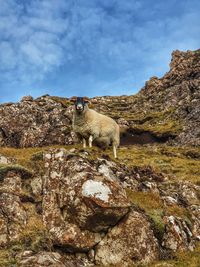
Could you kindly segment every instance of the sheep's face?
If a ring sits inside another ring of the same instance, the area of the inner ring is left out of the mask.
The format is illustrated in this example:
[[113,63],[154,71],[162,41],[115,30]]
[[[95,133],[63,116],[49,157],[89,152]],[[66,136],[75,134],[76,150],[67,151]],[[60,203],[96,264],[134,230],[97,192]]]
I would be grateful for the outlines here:
[[75,105],[75,108],[78,113],[82,113],[84,111],[85,107],[85,105],[89,102],[82,97],[78,97],[74,100],[73,101]]

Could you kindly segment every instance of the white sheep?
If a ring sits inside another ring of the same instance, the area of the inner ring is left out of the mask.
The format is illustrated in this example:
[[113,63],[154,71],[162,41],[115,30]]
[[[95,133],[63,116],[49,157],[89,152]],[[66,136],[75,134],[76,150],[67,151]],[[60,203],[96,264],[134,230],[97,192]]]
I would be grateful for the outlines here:
[[73,97],[70,101],[74,103],[73,124],[73,131],[77,134],[79,138],[82,138],[84,149],[86,146],[86,140],[90,141],[89,142],[89,147],[92,147],[92,143],[93,141],[102,147],[107,147],[111,144],[113,147],[113,152],[115,159],[117,156],[116,150],[119,145],[120,141],[120,134],[119,125],[111,118],[105,115],[99,113],[94,110],[89,108],[87,104],[89,102],[86,98],[80,97]]

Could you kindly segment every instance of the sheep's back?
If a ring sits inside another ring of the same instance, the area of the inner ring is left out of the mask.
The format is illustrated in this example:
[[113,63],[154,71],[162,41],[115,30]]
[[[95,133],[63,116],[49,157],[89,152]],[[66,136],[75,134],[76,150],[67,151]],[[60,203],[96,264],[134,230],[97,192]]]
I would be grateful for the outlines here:
[[113,138],[118,135],[119,131],[119,127],[117,123],[111,118],[105,115],[101,114],[99,114],[100,116],[99,115],[100,132],[100,136],[111,136],[109,137]]

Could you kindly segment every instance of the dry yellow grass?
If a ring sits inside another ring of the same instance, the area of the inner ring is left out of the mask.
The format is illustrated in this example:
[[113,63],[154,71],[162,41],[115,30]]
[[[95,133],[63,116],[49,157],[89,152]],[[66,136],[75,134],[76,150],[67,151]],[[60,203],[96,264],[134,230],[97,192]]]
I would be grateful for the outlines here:
[[[126,147],[120,147],[118,150],[118,159],[115,161],[118,163],[123,163],[129,166],[143,166],[150,165],[156,170],[164,173],[170,177],[179,180],[187,180],[196,183],[200,182],[200,148],[182,147],[176,147],[164,145],[153,145],[139,146],[133,145]],[[32,159],[33,154],[45,151],[52,147],[56,148],[63,147],[67,149],[76,148],[82,148],[82,144],[77,144],[79,145],[61,146],[42,147],[32,148],[17,149],[13,148],[0,148],[0,154],[10,157],[13,157],[17,159],[17,164],[21,165],[28,168],[33,169],[36,163]],[[93,149],[87,148],[86,151],[91,152],[91,158],[95,158],[100,157],[104,154],[110,155],[110,158],[114,160],[113,157],[112,149],[108,148],[105,152],[95,147],[91,148]]]
[[[118,152],[118,156],[119,158],[118,162],[124,163],[130,166],[141,166],[150,165],[156,170],[164,173],[170,177],[175,179],[182,180],[187,180],[195,183],[200,181],[200,158],[198,158],[200,154],[200,148],[189,148],[175,147],[163,145],[151,145],[147,146],[137,146],[121,147]],[[192,158],[187,155],[193,154],[191,153],[196,154],[196,158]]]
[[[175,255],[175,259],[173,260],[160,261],[144,266],[147,267],[199,267],[200,265],[200,245],[199,243],[194,251],[189,251],[178,253]],[[133,266],[131,267],[135,267],[137,266]],[[140,267],[142,267],[141,264]]]

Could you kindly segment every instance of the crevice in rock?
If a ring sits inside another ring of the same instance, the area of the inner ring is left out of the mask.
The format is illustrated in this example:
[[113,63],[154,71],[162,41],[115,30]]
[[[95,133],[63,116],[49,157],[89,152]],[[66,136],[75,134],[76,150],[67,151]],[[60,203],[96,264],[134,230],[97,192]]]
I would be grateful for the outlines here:
[[138,144],[139,145],[149,144],[158,143],[165,143],[169,141],[170,140],[176,138],[173,135],[165,133],[159,136],[154,133],[150,132],[152,131],[147,131],[143,130],[128,128],[125,132],[121,133],[121,139],[120,144],[123,146]]

